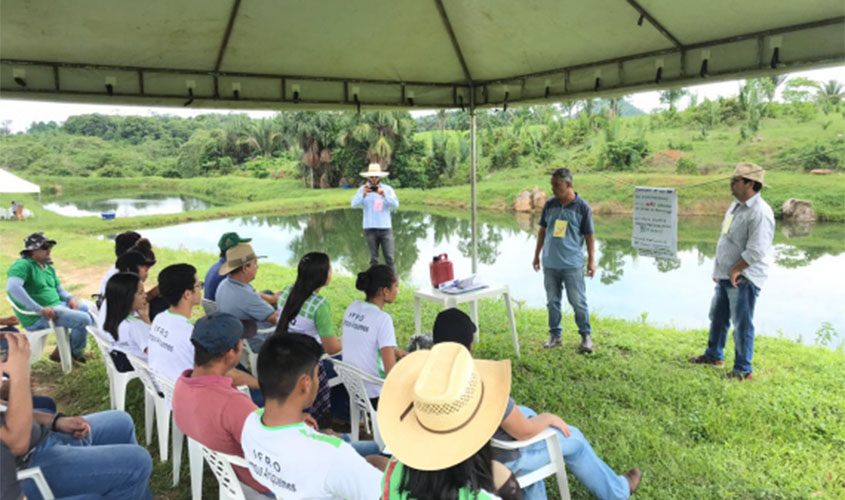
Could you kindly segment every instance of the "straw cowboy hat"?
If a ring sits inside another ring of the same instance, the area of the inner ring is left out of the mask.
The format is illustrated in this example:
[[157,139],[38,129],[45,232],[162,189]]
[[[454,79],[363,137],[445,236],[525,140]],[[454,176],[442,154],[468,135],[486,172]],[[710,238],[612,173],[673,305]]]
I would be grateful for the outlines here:
[[373,177],[386,177],[390,174],[386,171],[382,171],[381,166],[377,163],[370,163],[367,170],[359,173],[359,175],[366,178]]
[[226,275],[239,267],[247,265],[252,261],[260,258],[264,258],[267,256],[257,256],[250,244],[240,243],[226,250],[226,262],[220,267],[219,272],[220,275]]
[[393,367],[386,379],[380,396],[377,416],[379,430],[387,447],[400,462],[415,469],[426,471],[441,470],[462,462],[472,456],[488,442],[501,424],[508,401],[511,383],[511,360],[497,361],[474,360],[465,346],[452,342],[445,342],[434,346],[431,350],[423,350],[410,353]]
[[765,170],[761,167],[753,163],[747,162],[741,162],[736,165],[733,175],[733,177],[739,177],[761,183],[765,188],[770,186],[764,182],[764,178]]

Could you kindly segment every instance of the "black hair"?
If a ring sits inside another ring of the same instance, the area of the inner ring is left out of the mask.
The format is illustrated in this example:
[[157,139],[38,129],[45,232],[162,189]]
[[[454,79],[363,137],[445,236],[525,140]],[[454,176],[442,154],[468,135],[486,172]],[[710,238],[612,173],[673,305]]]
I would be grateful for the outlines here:
[[407,492],[407,496],[416,500],[458,500],[460,489],[465,488],[477,493],[481,489],[491,492],[495,491],[492,466],[493,454],[491,445],[489,441],[472,456],[460,463],[449,468],[433,471],[420,471],[405,465],[399,488],[400,493]]
[[330,269],[330,261],[327,254],[318,252],[312,252],[303,256],[299,261],[296,280],[288,296],[281,313],[276,331],[278,333],[287,333],[291,320],[296,318],[305,302],[317,289],[325,285]]
[[183,263],[171,265],[162,270],[158,276],[158,285],[160,294],[170,306],[177,306],[185,291],[192,290],[196,283],[196,268],[192,265]]
[[378,264],[371,267],[365,272],[358,273],[356,281],[356,289],[365,292],[367,300],[371,299],[377,295],[380,289],[385,288],[389,288],[397,281],[397,277],[393,269],[386,265]]
[[140,253],[146,258],[147,264],[151,266],[155,264],[156,260],[155,253],[153,252],[151,242],[145,238],[141,238],[132,246],[131,250],[136,251]]
[[131,312],[134,301],[134,297],[138,290],[138,285],[140,278],[137,274],[128,272],[121,272],[114,275],[108,280],[105,291],[105,299],[107,303],[106,316],[102,329],[111,334],[115,341],[119,340],[118,335],[118,330],[120,323],[126,319]]
[[266,399],[284,401],[293,391],[300,377],[305,374],[311,377],[324,351],[320,343],[310,336],[301,334],[274,334],[264,342],[259,352],[257,362],[258,381],[262,393]]
[[[192,339],[190,340],[194,347],[194,366],[204,366],[221,359],[225,356],[228,350],[224,351],[220,353],[211,353],[201,344]],[[237,348],[237,342],[241,342],[239,339],[229,350]]]
[[571,185],[573,178],[572,173],[570,169],[561,167],[555,170],[552,174],[552,179],[557,178],[563,181],[569,182]]
[[129,250],[120,256],[116,261],[115,266],[119,272],[126,272],[139,273],[139,267],[146,265],[146,259],[143,254],[135,250]]
[[141,239],[141,235],[134,231],[127,231],[117,235],[115,238],[115,253],[116,257],[120,257],[132,247]]

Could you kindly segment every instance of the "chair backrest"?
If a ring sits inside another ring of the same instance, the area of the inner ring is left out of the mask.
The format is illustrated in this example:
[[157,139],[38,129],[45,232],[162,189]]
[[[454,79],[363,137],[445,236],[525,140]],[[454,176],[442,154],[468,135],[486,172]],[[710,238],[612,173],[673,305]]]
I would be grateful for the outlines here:
[[23,315],[32,316],[39,316],[39,314],[33,311],[26,310],[21,308],[12,300],[10,296],[7,295],[7,300],[15,312]]
[[228,500],[246,500],[239,480],[232,467],[232,465],[243,467],[249,469],[248,465],[243,458],[214,451],[201,444],[198,443],[202,451],[204,457],[218,482],[220,491],[220,498]]
[[218,306],[215,301],[209,299],[203,298],[201,302],[202,307],[206,315],[214,313],[218,311]]
[[168,404],[168,408],[172,407],[173,394],[175,385],[175,382],[164,376],[152,370],[150,370],[154,383],[164,395],[165,399]]
[[155,377],[147,362],[129,353],[124,353],[138,375],[142,383],[147,391],[156,397],[162,397],[164,391],[158,387]]
[[382,385],[384,380],[366,373],[354,366],[348,363],[330,358],[326,358],[331,363],[346,389],[350,397],[350,411],[360,410],[366,412],[373,422],[373,430],[374,438],[379,447],[383,449],[384,445],[377,429],[376,418],[376,412],[372,405],[368,396],[365,382]]
[[112,347],[108,342],[107,338],[110,339],[110,334],[92,325],[86,327],[87,332],[94,338],[102,355],[103,361],[107,369],[111,372],[116,372],[118,371],[110,354]]

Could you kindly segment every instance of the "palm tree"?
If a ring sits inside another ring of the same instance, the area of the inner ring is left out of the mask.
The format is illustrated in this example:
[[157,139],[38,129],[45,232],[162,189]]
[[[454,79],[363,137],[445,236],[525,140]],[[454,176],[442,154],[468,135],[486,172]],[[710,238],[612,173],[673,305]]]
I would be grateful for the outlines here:
[[669,105],[669,111],[672,112],[676,111],[675,104],[683,97],[689,94],[688,90],[681,88],[677,89],[671,89],[664,91],[660,91],[660,102]]
[[816,97],[826,114],[828,112],[833,108],[838,109],[839,105],[843,98],[843,84],[836,80],[829,80],[821,86],[817,92]]
[[415,123],[408,113],[390,112],[369,112],[352,115],[342,128],[337,140],[340,145],[345,145],[351,141],[357,142],[366,148],[366,154],[368,162],[379,163],[386,171],[392,161],[393,152],[410,140],[414,129]]
[[[310,186],[314,188],[320,185],[315,183],[315,170],[322,170],[323,181],[328,175],[333,157],[332,150],[335,144],[337,122],[335,114],[327,112],[302,111],[290,114],[288,120],[288,126],[303,152],[302,157],[302,163],[309,169],[310,179]],[[325,185],[325,182],[319,183]]]

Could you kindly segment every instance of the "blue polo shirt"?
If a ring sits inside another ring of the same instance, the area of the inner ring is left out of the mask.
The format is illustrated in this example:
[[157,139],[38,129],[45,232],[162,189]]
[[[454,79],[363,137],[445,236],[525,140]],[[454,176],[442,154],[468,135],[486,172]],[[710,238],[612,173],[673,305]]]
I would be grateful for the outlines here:
[[216,300],[216,292],[219,285],[226,277],[219,274],[219,271],[222,265],[226,261],[225,257],[221,257],[217,262],[210,267],[205,277],[204,298],[212,301]]
[[576,193],[575,198],[568,204],[564,206],[561,201],[554,197],[547,201],[543,209],[539,225],[546,228],[546,232],[542,254],[542,267],[552,269],[584,268],[584,256],[583,251],[585,236],[594,233],[591,206]]

